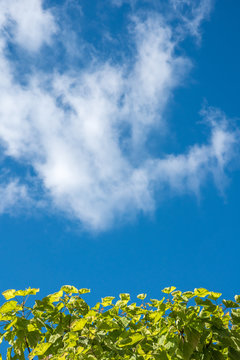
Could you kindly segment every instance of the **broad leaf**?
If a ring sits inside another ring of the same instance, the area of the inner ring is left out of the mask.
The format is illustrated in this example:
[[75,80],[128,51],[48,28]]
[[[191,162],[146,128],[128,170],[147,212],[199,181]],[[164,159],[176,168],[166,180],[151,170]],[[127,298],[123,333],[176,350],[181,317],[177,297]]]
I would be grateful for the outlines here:
[[173,286],[170,287],[167,287],[162,290],[163,293],[169,294],[175,290],[177,288]]

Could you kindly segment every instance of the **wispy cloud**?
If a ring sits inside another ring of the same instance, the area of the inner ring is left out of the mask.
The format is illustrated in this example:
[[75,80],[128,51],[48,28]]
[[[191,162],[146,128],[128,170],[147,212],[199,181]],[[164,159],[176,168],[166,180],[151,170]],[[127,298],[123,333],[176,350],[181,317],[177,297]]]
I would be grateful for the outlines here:
[[[1,19],[0,90],[0,138],[6,155],[33,168],[37,177],[42,183],[46,195],[56,207],[80,221],[85,226],[96,230],[104,229],[112,225],[116,218],[123,218],[140,211],[146,212],[153,211],[156,206],[155,199],[155,189],[167,189],[175,193],[198,192],[208,177],[212,177],[217,186],[221,185],[225,170],[235,151],[237,133],[230,129],[223,114],[214,109],[204,114],[210,125],[211,134],[208,143],[191,147],[185,154],[173,155],[166,154],[163,158],[154,158],[149,151],[147,145],[152,133],[168,127],[164,118],[164,113],[175,88],[183,83],[185,74],[189,71],[191,64],[190,60],[176,52],[177,41],[171,26],[165,23],[160,15],[151,13],[143,19],[136,17],[132,20],[131,31],[129,36],[134,54],[122,63],[116,63],[95,57],[87,68],[76,68],[60,73],[55,71],[50,74],[36,71],[29,75],[27,84],[22,85],[13,78],[15,64],[6,56],[5,48],[11,34],[11,41],[32,51],[38,51],[41,57],[41,45],[50,43],[57,28],[56,21],[49,10],[43,10],[41,0],[33,0],[24,21],[19,15],[30,1],[14,2],[8,8],[0,1],[0,6],[4,11]],[[23,190],[16,187],[9,199],[21,197]],[[31,11],[38,21],[30,25]],[[9,19],[13,19],[14,26],[8,24]],[[62,30],[58,24],[59,37]]]
[[158,179],[160,184],[163,185],[170,190],[180,194],[188,192],[193,192],[198,196],[202,187],[207,179],[212,179],[214,181],[220,192],[225,188],[227,178],[224,171],[231,161],[233,156],[238,152],[237,148],[239,145],[237,140],[239,134],[237,130],[230,130],[224,114],[220,111],[216,109],[211,108],[203,111],[205,120],[211,128],[211,134],[206,144],[192,146],[185,154],[180,154],[176,156],[169,155],[164,159],[160,159],[150,162],[155,179]]
[[211,11],[213,7],[213,0],[169,0],[176,12],[176,14],[181,21],[181,25],[177,28],[180,29],[180,32],[186,32],[190,34],[200,40],[201,34],[201,26],[203,21],[208,20]]
[[16,180],[9,181],[6,183],[0,183],[0,214],[6,213],[15,214],[17,213],[18,208],[21,208],[22,204],[26,204],[29,200],[28,193],[26,186],[19,184],[19,182],[15,179]]

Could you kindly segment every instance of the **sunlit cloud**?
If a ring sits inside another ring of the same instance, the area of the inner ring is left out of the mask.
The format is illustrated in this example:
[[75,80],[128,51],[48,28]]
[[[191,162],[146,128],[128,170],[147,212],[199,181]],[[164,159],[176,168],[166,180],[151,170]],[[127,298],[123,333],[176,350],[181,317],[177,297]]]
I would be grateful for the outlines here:
[[[210,134],[205,144],[197,144],[187,149],[185,153],[176,155],[166,154],[160,158],[153,157],[147,145],[152,133],[158,131],[161,139],[167,126],[164,114],[175,89],[183,84],[185,76],[191,68],[191,60],[175,51],[179,44],[172,25],[165,22],[160,14],[150,12],[143,18],[136,15],[131,17],[129,39],[134,49],[133,53],[122,62],[106,61],[95,55],[89,65],[82,68],[73,68],[60,73],[56,69],[51,72],[35,70],[28,75],[27,83],[22,84],[13,77],[15,64],[6,54],[6,47],[9,41],[41,56],[41,46],[49,46],[49,52],[54,48],[54,37],[57,31],[59,38],[63,30],[51,11],[43,9],[41,0],[33,0],[28,8],[29,0],[23,2],[13,1],[10,6],[0,1],[1,12],[0,93],[0,138],[4,155],[32,168],[43,190],[42,196],[56,208],[60,210],[89,229],[100,230],[113,226],[116,220],[125,219],[140,212],[153,212],[157,206],[162,192],[167,190],[172,194],[192,193],[198,195],[202,187],[210,177],[219,189],[224,186],[225,170],[236,152],[237,132],[231,129],[224,114],[214,109],[206,110],[204,115],[210,129]],[[6,185],[0,192],[7,189],[5,203],[0,210],[2,212],[21,200],[35,196],[28,187],[26,179],[22,177]],[[200,8],[192,7],[192,24],[189,28],[194,35],[199,34],[200,23],[208,12],[202,4]],[[180,2],[174,1],[175,8],[179,11]]]

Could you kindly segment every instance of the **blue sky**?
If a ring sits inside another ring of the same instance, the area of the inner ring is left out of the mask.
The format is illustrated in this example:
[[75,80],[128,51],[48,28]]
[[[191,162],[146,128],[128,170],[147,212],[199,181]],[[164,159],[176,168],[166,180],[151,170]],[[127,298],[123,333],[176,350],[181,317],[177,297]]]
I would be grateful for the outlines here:
[[62,284],[70,284],[93,289],[88,299],[93,302],[104,296],[127,292],[135,294],[146,292],[153,298],[161,296],[161,289],[172,284],[183,291],[201,287],[222,292],[227,299],[239,293],[239,258],[240,244],[239,207],[240,199],[239,144],[240,84],[239,1],[184,0],[158,1],[125,1],[117,0],[97,2],[81,1],[0,0],[0,225],[1,291],[12,288],[40,287],[40,297],[57,290]]

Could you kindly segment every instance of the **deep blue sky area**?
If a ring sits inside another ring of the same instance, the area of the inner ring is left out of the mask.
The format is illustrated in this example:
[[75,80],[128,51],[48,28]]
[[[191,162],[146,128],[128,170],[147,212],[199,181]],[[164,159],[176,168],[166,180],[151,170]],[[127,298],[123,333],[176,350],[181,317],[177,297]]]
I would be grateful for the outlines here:
[[[210,175],[201,185],[197,196],[186,190],[181,194],[168,190],[155,192],[156,210],[150,213],[145,213],[140,210],[128,216],[126,207],[123,221],[116,216],[113,224],[104,230],[84,230],[79,219],[61,211],[44,208],[39,209],[33,204],[25,210],[17,209],[0,215],[0,245],[1,263],[0,282],[1,291],[11,288],[22,289],[30,286],[40,288],[40,297],[58,290],[63,284],[71,284],[79,288],[86,287],[92,290],[88,298],[92,303],[107,295],[117,296],[120,292],[129,292],[134,296],[145,291],[151,298],[161,297],[161,289],[172,285],[181,290],[191,290],[197,287],[204,287],[210,290],[222,292],[226,299],[240,293],[239,269],[240,239],[240,186],[239,154],[236,148],[236,153],[225,171],[222,190],[213,184]],[[179,51],[191,60],[192,68],[182,83],[172,93],[164,113],[168,126],[164,137],[157,141],[154,136],[148,140],[154,144],[155,154],[186,154],[191,145],[209,143],[209,126],[202,122],[199,113],[204,104],[221,109],[230,120],[230,128],[239,129],[240,103],[239,99],[240,89],[240,21],[240,2],[236,0],[217,0],[214,5],[208,19],[201,24],[201,39],[197,41],[194,37],[188,36],[179,44]],[[143,11],[148,6],[140,1],[134,10],[125,4],[121,7],[112,7],[106,3],[104,9],[87,6],[85,0],[79,10],[79,19],[83,18],[80,33],[89,44],[84,46],[83,55],[95,46],[94,54],[103,53],[103,60],[116,49],[114,61],[123,61],[116,52],[127,55],[131,44],[125,47],[121,40],[127,37],[128,19],[132,11]],[[74,58],[63,49],[64,45],[58,43],[54,52],[49,58],[49,66],[54,67],[54,54],[57,58],[58,68],[62,53],[64,61],[84,68],[86,64],[81,57]],[[2,160],[2,167],[6,168],[6,163],[21,178],[25,172],[24,166],[32,168],[31,161],[25,160],[18,161],[17,157],[12,160]],[[78,14],[69,8],[68,31],[73,31],[78,21]],[[16,50],[21,60],[20,68],[24,66],[24,62],[32,61],[32,67],[37,69],[37,55],[32,55],[31,59],[22,57],[20,50]],[[115,43],[100,41],[104,30],[115,37]],[[38,66],[46,70],[47,63],[43,62]],[[98,23],[103,24],[99,32],[95,29]],[[42,196],[40,191],[38,199]]]

